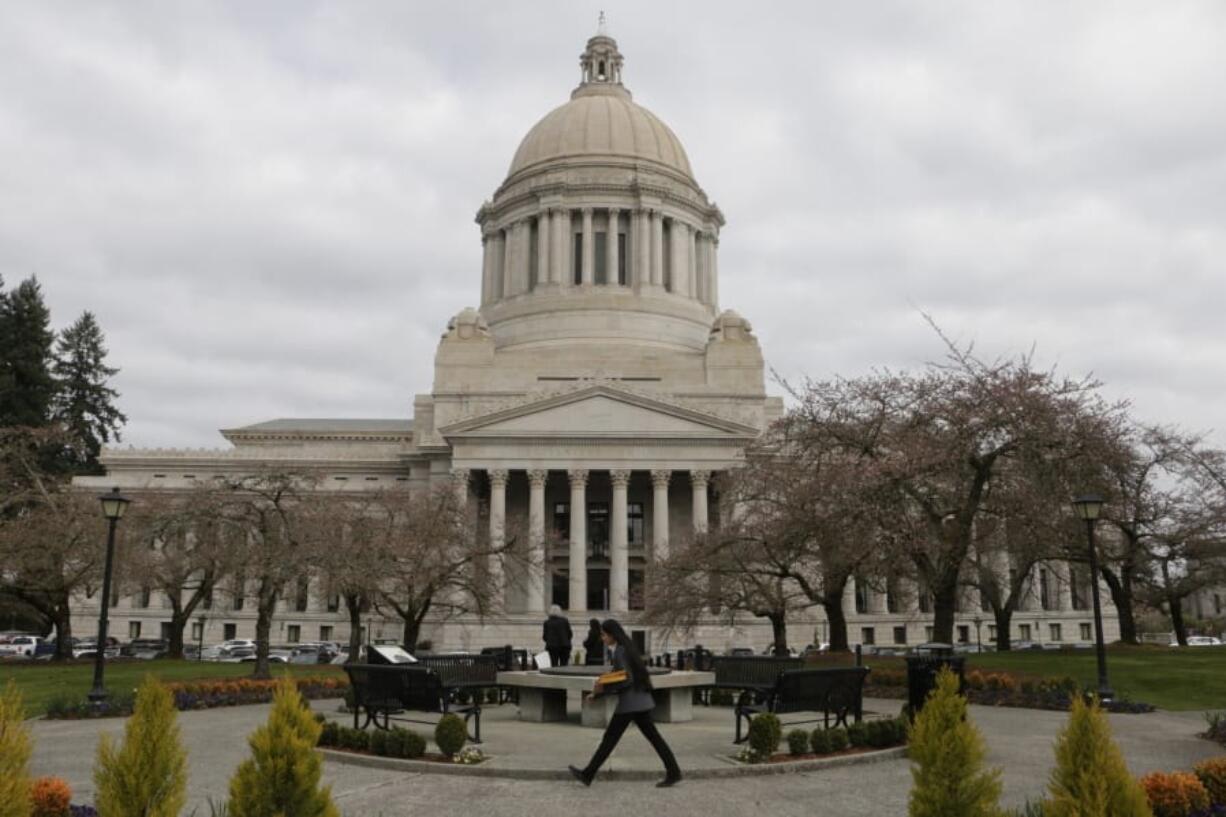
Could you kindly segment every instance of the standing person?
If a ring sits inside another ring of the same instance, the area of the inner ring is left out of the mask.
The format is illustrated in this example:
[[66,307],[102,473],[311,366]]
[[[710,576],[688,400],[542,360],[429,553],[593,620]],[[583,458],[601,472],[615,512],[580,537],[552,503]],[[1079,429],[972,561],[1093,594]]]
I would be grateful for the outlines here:
[[626,670],[629,679],[615,689],[605,689],[597,682],[592,695],[617,694],[618,702],[615,712],[607,727],[600,744],[586,768],[581,770],[572,765],[568,767],[573,776],[588,787],[601,766],[616,746],[630,723],[634,722],[665,765],[666,777],[656,785],[662,787],[672,786],[681,780],[682,774],[674,755],[655,725],[651,714],[654,704],[651,681],[646,667],[633,642],[619,623],[613,619],[607,619],[601,625],[603,643],[612,649],[612,663],[615,670]]
[[569,622],[562,614],[562,609],[554,603],[549,609],[549,616],[543,626],[543,640],[553,666],[566,666],[569,661],[573,637],[572,629]]
[[594,618],[590,620],[589,632],[583,643],[585,651],[585,665],[601,665],[605,663],[605,647],[601,632],[600,621]]

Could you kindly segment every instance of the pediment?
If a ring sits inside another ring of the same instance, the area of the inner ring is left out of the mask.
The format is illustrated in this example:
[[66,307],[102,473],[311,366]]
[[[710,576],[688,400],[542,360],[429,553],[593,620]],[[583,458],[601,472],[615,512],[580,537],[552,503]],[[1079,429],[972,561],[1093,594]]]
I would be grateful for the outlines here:
[[450,425],[440,430],[446,438],[486,437],[574,437],[665,438],[754,438],[759,434],[755,428],[706,413],[668,403],[640,394],[625,392],[605,386],[597,386],[558,396],[553,396]]

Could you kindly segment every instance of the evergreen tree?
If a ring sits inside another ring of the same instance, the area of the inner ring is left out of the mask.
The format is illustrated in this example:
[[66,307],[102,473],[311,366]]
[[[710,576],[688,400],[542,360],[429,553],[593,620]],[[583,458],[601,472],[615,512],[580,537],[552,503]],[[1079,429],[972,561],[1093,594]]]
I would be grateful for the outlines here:
[[958,677],[945,667],[939,673],[936,686],[917,716],[911,729],[908,754],[912,762],[913,784],[909,799],[909,817],[997,817],[1002,814],[998,805],[1001,787],[999,770],[982,769],[986,752],[982,735],[968,718],[966,700],[960,695]]
[[339,812],[332,800],[330,787],[319,788],[323,760],[315,748],[322,730],[291,679],[286,677],[279,682],[268,722],[253,733],[248,740],[253,756],[241,764],[230,781],[229,817],[339,817]]
[[3,359],[0,369],[5,375],[0,384],[0,426],[43,426],[50,422],[57,385],[51,372],[54,335],[50,327],[50,313],[43,300],[41,289],[36,278],[32,277],[23,282],[0,303],[0,355]]
[[28,730],[24,722],[25,715],[20,694],[14,681],[10,680],[0,696],[0,817],[30,817],[30,782],[28,764],[32,749]]
[[97,469],[97,458],[103,444],[119,438],[119,430],[128,418],[113,405],[119,393],[108,386],[108,382],[119,370],[106,365],[107,350],[103,333],[92,313],[86,310],[73,325],[62,332],[57,342],[53,369],[58,389],[54,407],[55,417],[81,445],[85,458],[84,466],[91,471]]
[[1088,704],[1076,696],[1073,701],[1068,722],[1058,737],[1056,745],[1056,767],[1052,772],[1049,786],[1050,798],[1044,806],[1043,817],[1152,817],[1145,792],[1138,780],[1129,773],[1121,752],[1113,740],[1107,718],[1095,700]]
[[170,691],[150,674],[138,690],[134,712],[125,725],[123,745],[116,749],[108,735],[103,735],[99,743],[97,762],[94,773],[96,806],[101,817],[178,817],[186,802],[186,754],[182,746],[174,701]]

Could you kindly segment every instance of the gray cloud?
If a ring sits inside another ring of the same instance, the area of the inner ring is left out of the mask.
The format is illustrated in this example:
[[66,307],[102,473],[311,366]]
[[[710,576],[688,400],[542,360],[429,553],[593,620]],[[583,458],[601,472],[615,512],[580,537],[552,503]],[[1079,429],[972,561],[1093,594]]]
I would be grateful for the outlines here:
[[[950,334],[992,354],[1026,351],[1073,374],[1093,371],[1148,418],[1219,430],[1226,396],[1226,338],[1219,315],[1226,300],[1226,108],[1220,102],[1226,8],[1217,3],[977,3],[802,4],[622,3],[608,8],[635,98],[666,120],[684,141],[700,181],[729,217],[721,242],[722,300],[754,321],[770,363],[786,375],[858,374],[874,366],[915,366],[942,353],[919,313],[928,310]],[[518,141],[577,82],[577,55],[594,24],[597,3],[28,3],[0,17],[0,271],[10,283],[37,272],[60,325],[93,308],[108,333],[131,441],[139,445],[215,445],[216,429],[277,416],[404,416],[431,383],[433,347],[449,316],[478,298],[481,246],[472,215],[501,181]]]

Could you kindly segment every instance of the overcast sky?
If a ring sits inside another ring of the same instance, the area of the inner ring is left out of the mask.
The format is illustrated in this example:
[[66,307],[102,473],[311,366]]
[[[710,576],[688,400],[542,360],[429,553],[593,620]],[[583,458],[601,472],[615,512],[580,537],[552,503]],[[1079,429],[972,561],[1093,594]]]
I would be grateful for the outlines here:
[[626,60],[624,83],[680,136],[699,181],[728,217],[721,238],[721,300],[753,322],[769,364],[788,376],[856,375],[878,366],[915,367],[941,356],[942,347],[919,313],[930,312],[948,333],[989,355],[1026,352],[1068,374],[1095,373],[1141,417],[1208,431],[1226,445],[1226,274],[1226,2],[659,3],[158,2],[11,3],[0,16],[0,270],[9,286],[36,273],[59,328],[90,308],[106,330],[128,424],[123,440],[142,446],[223,446],[215,430],[282,416],[402,417],[431,385],[433,352],[449,316],[480,300],[481,246],[474,212],[502,181],[519,140],[540,117],[565,100],[578,79],[577,59],[602,7]]

